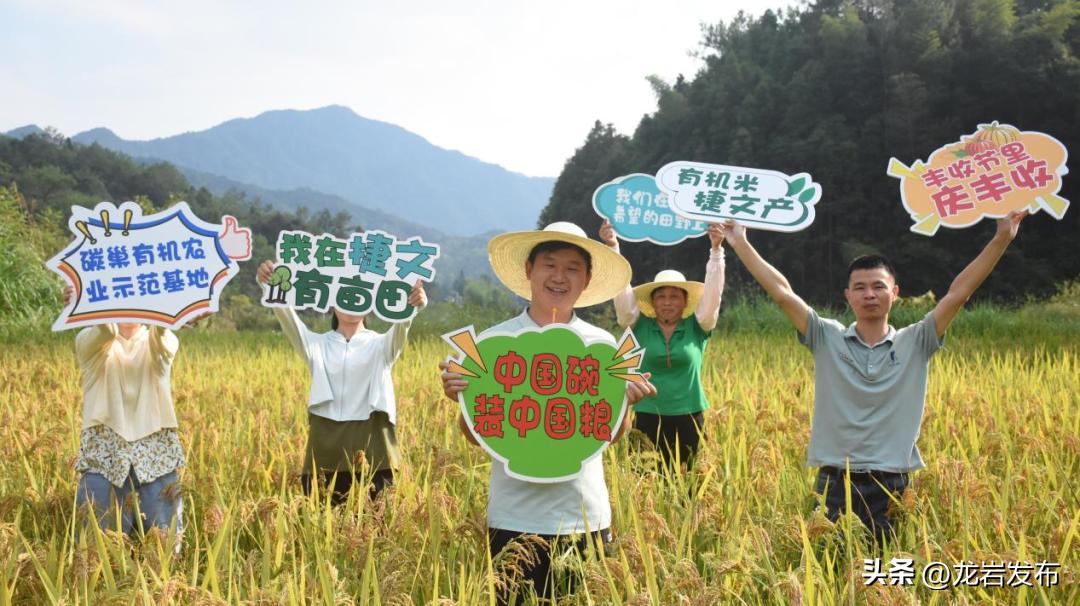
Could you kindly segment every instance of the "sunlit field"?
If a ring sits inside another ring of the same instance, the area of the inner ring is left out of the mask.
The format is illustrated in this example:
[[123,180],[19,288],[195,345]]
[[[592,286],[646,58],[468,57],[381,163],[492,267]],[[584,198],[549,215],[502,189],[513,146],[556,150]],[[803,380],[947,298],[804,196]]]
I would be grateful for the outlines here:
[[[707,441],[691,476],[668,476],[655,471],[656,458],[635,433],[604,453],[616,536],[606,556],[585,560],[559,559],[556,566],[575,569],[583,580],[566,604],[891,604],[1080,604],[1080,317],[1074,311],[977,309],[961,315],[932,364],[927,409],[919,444],[927,464],[898,506],[903,515],[898,542],[879,554],[862,540],[858,518],[843,518],[835,526],[814,510],[813,473],[802,464],[809,435],[813,387],[812,359],[770,305],[727,309],[706,356],[706,386],[713,406],[706,414]],[[136,542],[85,525],[74,509],[81,395],[71,333],[10,337],[0,350],[0,604],[488,604],[497,587],[513,585],[518,555],[488,559],[484,532],[489,459],[458,434],[456,405],[443,397],[436,366],[451,350],[419,328],[394,372],[399,412],[398,435],[405,461],[394,488],[375,504],[358,492],[340,509],[303,496],[297,481],[305,439],[307,379],[304,366],[278,333],[238,333],[199,329],[183,331],[172,383],[188,464],[181,476],[186,529],[178,556],[171,533],[153,534]],[[916,576],[914,585],[863,584],[863,558],[913,559],[916,574],[928,563],[1058,562],[1056,586],[986,587],[984,583],[931,590]],[[895,318],[901,326],[925,313],[922,309]]]

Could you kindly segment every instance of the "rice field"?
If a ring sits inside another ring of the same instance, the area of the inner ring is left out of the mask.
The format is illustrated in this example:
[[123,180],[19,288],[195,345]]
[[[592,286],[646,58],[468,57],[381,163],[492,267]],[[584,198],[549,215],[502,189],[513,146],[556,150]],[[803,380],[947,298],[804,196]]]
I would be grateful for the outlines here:
[[[635,433],[604,453],[616,538],[604,557],[556,560],[583,580],[567,604],[1080,604],[1080,322],[1076,314],[1024,313],[977,309],[961,316],[932,365],[926,415],[919,444],[928,467],[915,475],[903,502],[899,541],[879,554],[859,539],[858,519],[846,517],[834,525],[814,511],[813,472],[802,465],[809,436],[813,381],[811,357],[768,307],[728,310],[706,354],[706,386],[713,406],[706,414],[707,441],[692,475],[658,474],[656,457]],[[71,333],[9,336],[0,351],[0,604],[491,604],[496,588],[513,583],[517,555],[489,559],[484,531],[489,458],[458,434],[456,405],[442,396],[436,364],[450,352],[436,337],[417,332],[395,370],[399,416],[398,434],[405,461],[394,488],[375,504],[357,493],[339,509],[303,495],[297,482],[306,432],[304,366],[278,334],[221,332],[201,329],[183,331],[172,380],[188,464],[181,475],[186,529],[178,555],[172,533],[153,533],[137,542],[83,524],[74,507],[81,398]],[[1017,587],[959,586],[933,591],[916,576],[913,586],[863,583],[864,559],[879,557],[886,571],[892,559],[912,559],[917,574],[928,563],[1050,562],[1059,564],[1056,582]]]

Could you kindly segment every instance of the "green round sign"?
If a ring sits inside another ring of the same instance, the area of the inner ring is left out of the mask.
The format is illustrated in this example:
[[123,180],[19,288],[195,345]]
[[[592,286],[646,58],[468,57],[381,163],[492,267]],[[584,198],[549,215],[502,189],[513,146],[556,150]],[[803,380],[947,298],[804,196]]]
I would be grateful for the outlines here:
[[579,476],[584,463],[599,455],[610,443],[621,424],[627,408],[625,394],[626,382],[643,379],[635,372],[643,356],[631,332],[627,330],[620,345],[611,340],[590,342],[566,325],[550,325],[540,330],[530,329],[513,334],[491,333],[478,340],[472,326],[442,336],[461,353],[459,359],[450,361],[452,370],[468,378],[468,386],[459,396],[459,403],[473,435],[494,459],[503,463],[509,476],[532,482],[561,482]]

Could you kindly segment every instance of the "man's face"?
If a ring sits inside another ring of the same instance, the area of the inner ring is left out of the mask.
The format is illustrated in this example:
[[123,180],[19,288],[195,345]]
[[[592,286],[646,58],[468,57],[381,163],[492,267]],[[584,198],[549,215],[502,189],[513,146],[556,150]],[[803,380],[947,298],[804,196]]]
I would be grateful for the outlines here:
[[686,293],[680,288],[669,286],[665,286],[652,291],[651,297],[653,306],[658,320],[662,323],[673,323],[681,320],[683,314],[687,304]]
[[531,285],[531,302],[539,310],[546,311],[555,308],[564,311],[572,308],[589,283],[590,277],[585,259],[577,250],[565,248],[553,251],[543,252],[537,255],[534,262],[526,262],[526,273]]
[[878,268],[854,270],[850,275],[848,287],[844,290],[846,300],[851,307],[857,320],[872,320],[887,318],[893,303],[898,296],[899,288],[891,274],[883,266]]

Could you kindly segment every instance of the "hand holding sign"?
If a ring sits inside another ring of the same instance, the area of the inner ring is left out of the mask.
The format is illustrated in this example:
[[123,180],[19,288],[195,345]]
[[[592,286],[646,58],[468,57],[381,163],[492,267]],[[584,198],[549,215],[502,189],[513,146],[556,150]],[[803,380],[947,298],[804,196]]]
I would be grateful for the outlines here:
[[712,249],[719,249],[725,238],[725,233],[719,224],[715,223],[709,223],[708,234]]
[[645,398],[657,395],[657,388],[649,380],[652,376],[651,372],[645,372],[640,375],[642,381],[632,380],[627,382],[626,387],[626,405],[633,406]]
[[1011,242],[1016,236],[1021,222],[1030,215],[1030,211],[1026,209],[1012,211],[1004,217],[997,220],[996,235]]
[[746,227],[735,220],[729,219],[716,226],[722,233],[725,239],[730,243],[740,243],[746,240]]
[[410,292],[408,301],[409,305],[417,309],[421,309],[426,307],[428,301],[422,281],[416,280]]
[[613,225],[605,218],[602,223],[599,233],[599,237],[600,241],[609,247],[617,251],[620,249]]

